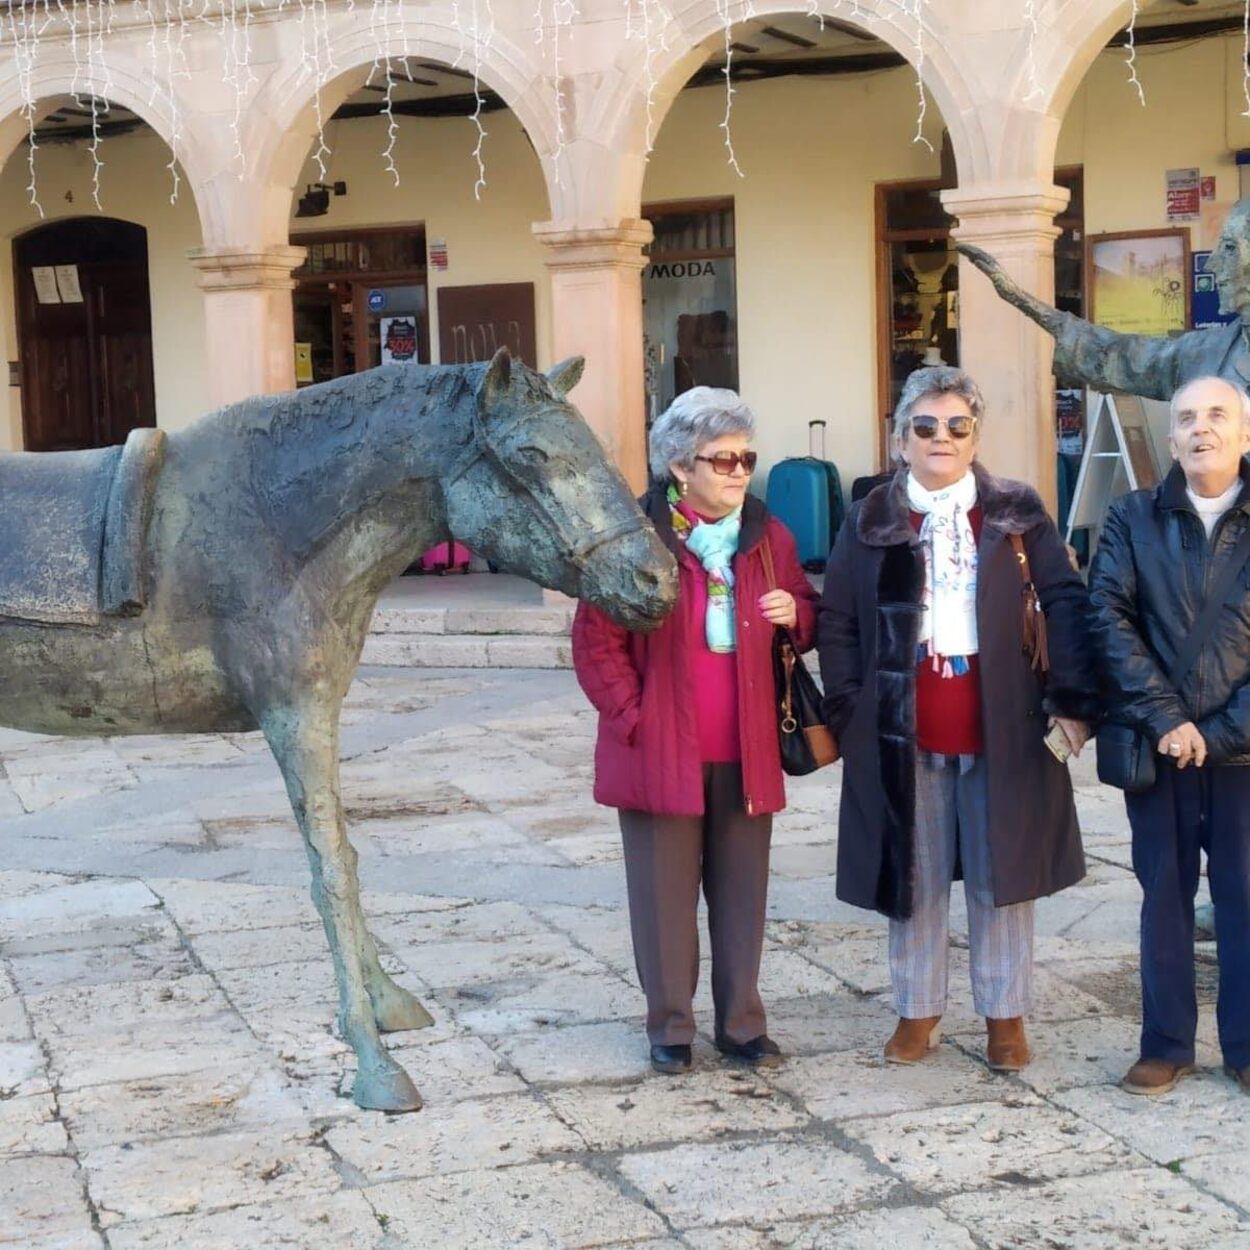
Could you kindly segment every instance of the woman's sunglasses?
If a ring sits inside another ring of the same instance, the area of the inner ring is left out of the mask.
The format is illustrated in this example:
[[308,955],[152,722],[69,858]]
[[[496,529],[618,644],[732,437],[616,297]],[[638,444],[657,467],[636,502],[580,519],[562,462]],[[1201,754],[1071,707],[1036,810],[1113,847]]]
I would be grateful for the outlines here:
[[742,453],[728,452],[721,452],[711,457],[696,455],[694,460],[709,463],[716,474],[726,476],[731,475],[740,464],[747,475],[754,472],[758,459],[758,454],[754,451],[747,451]]
[[910,418],[910,426],[918,438],[925,440],[933,439],[937,434],[940,425],[945,425],[950,437],[955,440],[964,440],[974,433],[978,419],[970,415],[956,415],[949,418],[942,418],[927,414],[919,414]]

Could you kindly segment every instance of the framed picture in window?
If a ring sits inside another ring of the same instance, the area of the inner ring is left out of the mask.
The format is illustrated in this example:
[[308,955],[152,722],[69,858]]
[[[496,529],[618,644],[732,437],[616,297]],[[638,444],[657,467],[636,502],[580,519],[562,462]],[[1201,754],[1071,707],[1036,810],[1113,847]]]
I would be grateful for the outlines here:
[[1092,235],[1088,237],[1087,284],[1090,320],[1119,332],[1159,336],[1183,333],[1190,325],[1190,239],[1187,227]]

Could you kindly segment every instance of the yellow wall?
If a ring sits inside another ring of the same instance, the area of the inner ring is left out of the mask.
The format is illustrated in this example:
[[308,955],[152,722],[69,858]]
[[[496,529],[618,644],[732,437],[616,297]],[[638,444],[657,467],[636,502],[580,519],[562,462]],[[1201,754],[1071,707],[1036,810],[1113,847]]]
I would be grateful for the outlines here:
[[[737,89],[730,128],[743,177],[729,167],[721,129],[726,93],[714,86],[680,94],[658,135],[643,192],[646,201],[733,195],[735,211],[740,392],[757,412],[762,469],[785,456],[808,454],[807,421],[826,419],[828,455],[839,465],[847,490],[853,476],[874,471],[877,422],[874,192],[877,181],[937,176],[938,157],[912,140],[916,122],[914,75],[903,69],[838,79],[775,79]],[[927,132],[935,148],[940,147],[941,116],[931,107]]]
[[[1168,169],[1195,167],[1217,179],[1217,200],[1226,205],[1238,199],[1238,172],[1233,160],[1234,150],[1250,146],[1250,120],[1238,115],[1246,107],[1239,64],[1243,45],[1240,34],[1139,50],[1138,65],[1146,101],[1144,109],[1127,80],[1122,49],[1100,55],[1078,91],[1065,117],[1057,152],[1057,163],[1085,166],[1085,220],[1088,233],[1166,228],[1165,175]],[[1190,240],[1196,249],[1211,244],[1209,225],[1193,223]]]
[[[195,282],[196,274],[185,254],[202,243],[196,206],[184,180],[177,205],[170,205],[169,149],[151,130],[144,130],[105,140],[101,145],[101,198],[104,214],[144,226],[148,232],[149,278],[152,307],[154,374],[158,423],[167,429],[185,425],[206,410],[207,384],[204,354],[205,336],[202,299]],[[24,144],[8,160],[0,173],[0,325],[5,361],[18,360],[12,255],[12,238],[42,223],[36,210],[28,201],[27,149]],[[86,144],[43,146],[36,154],[36,184],[47,221],[98,214],[91,197],[93,163]],[[21,447],[20,389],[11,386],[0,410],[0,449]]]
[[[334,231],[359,226],[425,224],[428,239],[443,238],[448,245],[449,269],[428,274],[431,297],[431,352],[438,361],[437,290],[441,287],[531,281],[535,287],[537,349],[540,366],[550,366],[550,294],[542,247],[532,235],[531,225],[550,216],[541,167],[520,124],[511,112],[496,112],[482,118],[488,134],[483,151],[487,180],[480,199],[474,199],[476,130],[467,118],[422,119],[400,118],[394,157],[401,178],[398,188],[386,173],[382,154],[387,145],[385,118],[332,122],[325,137],[332,150],[324,182],[346,181],[348,195],[331,198],[327,215],[312,219],[292,219],[291,232]],[[320,177],[311,158],[305,166],[295,198]]]

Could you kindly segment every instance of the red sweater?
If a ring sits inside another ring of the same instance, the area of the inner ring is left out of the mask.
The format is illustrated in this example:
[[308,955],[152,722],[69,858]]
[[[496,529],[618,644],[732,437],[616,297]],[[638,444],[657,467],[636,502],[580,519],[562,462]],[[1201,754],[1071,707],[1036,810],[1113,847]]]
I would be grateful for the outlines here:
[[[980,696],[979,656],[968,656],[969,669],[966,674],[943,678],[940,671],[935,671],[931,657],[920,658],[917,667],[916,698],[916,734],[918,747],[922,750],[945,755],[980,754],[983,748]],[[979,543],[982,529],[982,512],[978,505],[968,513],[975,540]],[[923,514],[912,511],[910,517],[913,528],[918,532],[923,521]]]

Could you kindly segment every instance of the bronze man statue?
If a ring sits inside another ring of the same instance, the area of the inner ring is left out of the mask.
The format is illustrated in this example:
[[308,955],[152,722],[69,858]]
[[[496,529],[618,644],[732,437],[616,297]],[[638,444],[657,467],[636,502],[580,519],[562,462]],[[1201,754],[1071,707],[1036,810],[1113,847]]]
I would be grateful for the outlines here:
[[1118,391],[1166,401],[1187,381],[1204,376],[1219,376],[1244,389],[1250,389],[1250,200],[1240,200],[1232,209],[1206,267],[1216,277],[1221,313],[1239,313],[1239,321],[1170,337],[1119,333],[1053,307],[1026,292],[1010,279],[995,258],[975,246],[960,244],[957,249],[989,277],[999,295],[1027,315],[1055,338],[1054,372],[1061,382],[1106,391]]

